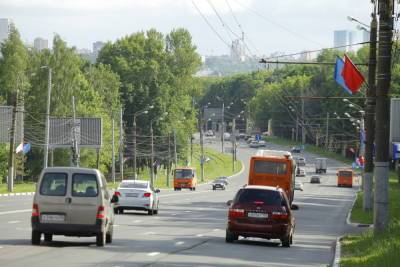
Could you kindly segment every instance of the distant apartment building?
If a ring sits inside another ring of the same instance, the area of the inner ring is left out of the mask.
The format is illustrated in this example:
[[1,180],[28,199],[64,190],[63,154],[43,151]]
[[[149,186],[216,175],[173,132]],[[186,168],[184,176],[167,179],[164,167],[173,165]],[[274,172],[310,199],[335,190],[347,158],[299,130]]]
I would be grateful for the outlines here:
[[370,40],[370,32],[368,31],[363,30],[362,33],[362,42],[369,42]]
[[231,58],[232,60],[241,61],[245,61],[246,57],[245,52],[245,47],[244,43],[242,39],[237,39],[232,42],[232,43],[230,51]]
[[34,49],[38,51],[40,51],[44,49],[48,49],[48,41],[49,40],[45,39],[39,37],[34,39]]
[[357,32],[353,31],[343,30],[336,30],[338,31],[334,31],[334,47],[339,47],[336,49],[346,52],[353,51],[353,44],[357,43]]
[[12,20],[7,18],[0,18],[0,43],[4,42],[9,36],[11,30]]
[[95,54],[96,58],[98,54],[105,44],[106,43],[99,41],[95,41],[97,42],[94,42],[92,46],[93,52]]

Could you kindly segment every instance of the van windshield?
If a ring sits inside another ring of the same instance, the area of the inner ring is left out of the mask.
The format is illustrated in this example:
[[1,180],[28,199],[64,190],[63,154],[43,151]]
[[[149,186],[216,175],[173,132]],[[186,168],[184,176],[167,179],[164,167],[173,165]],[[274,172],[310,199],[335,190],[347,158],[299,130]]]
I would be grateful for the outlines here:
[[278,162],[259,160],[255,160],[254,163],[254,173],[257,174],[278,174],[283,175],[287,173],[287,163],[285,162]]
[[97,179],[96,175],[92,174],[81,174],[77,173],[73,175],[72,184],[72,196],[81,197],[96,197],[98,194],[98,188]]
[[189,169],[179,169],[175,170],[175,178],[180,179],[189,179],[193,178],[193,171]]
[[252,204],[255,202],[261,202],[265,205],[272,206],[280,206],[282,202],[282,200],[279,192],[275,191],[259,189],[240,189],[236,196],[234,201],[235,203],[244,204]]
[[65,196],[66,194],[67,174],[65,173],[45,173],[42,179],[40,187],[40,193],[41,195],[52,196]]
[[339,174],[339,176],[346,177],[352,177],[352,172],[348,171],[341,171]]

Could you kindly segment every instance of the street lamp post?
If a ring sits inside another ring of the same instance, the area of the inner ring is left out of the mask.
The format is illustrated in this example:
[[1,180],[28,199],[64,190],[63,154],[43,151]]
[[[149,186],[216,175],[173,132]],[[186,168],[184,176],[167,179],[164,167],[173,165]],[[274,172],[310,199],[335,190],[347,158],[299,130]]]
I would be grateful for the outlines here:
[[164,112],[160,117],[150,120],[150,126],[151,144],[151,150],[150,175],[150,185],[153,186],[154,184],[154,162],[155,164],[154,157],[154,138],[153,127],[153,123],[159,120],[161,120],[164,118],[161,116],[165,116],[168,115],[168,112]]
[[148,109],[151,109],[155,106],[151,105],[148,108],[141,110],[133,114],[133,173],[134,171],[133,177],[135,181],[137,178],[137,128],[136,119],[139,115],[146,114],[148,113]]
[[48,167],[48,160],[49,140],[49,135],[50,127],[49,123],[51,95],[51,91],[52,73],[52,69],[48,66],[42,66],[39,68],[43,69],[47,68],[48,70],[48,80],[47,97],[46,116],[45,133],[45,137],[44,156],[44,168]]

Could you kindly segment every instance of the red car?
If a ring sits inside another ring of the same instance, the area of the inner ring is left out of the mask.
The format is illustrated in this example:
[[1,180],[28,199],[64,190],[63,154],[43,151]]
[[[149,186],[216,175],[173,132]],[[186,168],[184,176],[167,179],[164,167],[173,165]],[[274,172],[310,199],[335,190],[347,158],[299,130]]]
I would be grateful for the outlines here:
[[292,243],[295,226],[295,220],[289,205],[289,201],[283,189],[266,186],[246,186],[238,191],[233,201],[228,201],[229,209],[228,216],[228,220],[226,232],[226,242],[230,243],[238,239],[239,236],[246,237],[255,237],[269,239],[280,239],[283,247],[289,247]]

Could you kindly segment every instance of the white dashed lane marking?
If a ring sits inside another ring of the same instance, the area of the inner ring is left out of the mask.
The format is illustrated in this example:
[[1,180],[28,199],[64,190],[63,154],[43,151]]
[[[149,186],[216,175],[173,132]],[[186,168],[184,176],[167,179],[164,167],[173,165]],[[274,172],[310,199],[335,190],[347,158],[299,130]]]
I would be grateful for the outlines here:
[[176,242],[175,245],[180,246],[178,245],[182,245],[186,242],[182,241],[178,241],[180,242]]
[[201,234],[197,234],[196,237],[203,237],[205,235]]
[[142,222],[142,220],[134,220],[133,223],[138,223]]
[[0,215],[5,215],[12,214],[21,213],[30,212],[33,210],[29,209],[26,209],[22,210],[18,210],[10,211],[6,211],[0,212]]
[[20,221],[17,220],[13,221],[9,221],[8,224],[14,224],[22,222]]
[[160,254],[160,252],[152,252],[147,254],[149,256],[156,256]]

